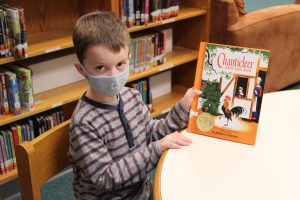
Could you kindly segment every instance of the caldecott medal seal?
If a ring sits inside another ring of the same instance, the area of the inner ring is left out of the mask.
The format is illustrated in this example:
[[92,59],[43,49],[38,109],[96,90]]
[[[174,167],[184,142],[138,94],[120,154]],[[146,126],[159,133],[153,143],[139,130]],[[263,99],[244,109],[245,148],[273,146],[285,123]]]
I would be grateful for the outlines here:
[[211,114],[207,113],[201,113],[197,118],[197,122],[196,122],[198,129],[202,130],[200,131],[205,131],[205,132],[209,131],[213,128],[214,124],[214,120]]

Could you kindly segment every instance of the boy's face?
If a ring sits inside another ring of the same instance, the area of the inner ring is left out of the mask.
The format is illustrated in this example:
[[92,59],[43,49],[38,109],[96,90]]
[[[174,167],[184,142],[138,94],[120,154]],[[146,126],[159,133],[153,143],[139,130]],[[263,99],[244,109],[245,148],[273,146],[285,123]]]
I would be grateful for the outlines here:
[[[128,56],[129,58],[129,53],[128,48],[122,48],[119,53],[114,53],[101,45],[96,44],[94,45],[90,45],[87,50],[86,53],[85,57],[82,64],[86,69],[89,73],[95,76],[113,76],[121,72],[122,72],[128,67],[129,61]],[[85,77],[86,77],[86,73],[80,68],[79,63],[75,63],[75,66],[79,72],[80,73]]]

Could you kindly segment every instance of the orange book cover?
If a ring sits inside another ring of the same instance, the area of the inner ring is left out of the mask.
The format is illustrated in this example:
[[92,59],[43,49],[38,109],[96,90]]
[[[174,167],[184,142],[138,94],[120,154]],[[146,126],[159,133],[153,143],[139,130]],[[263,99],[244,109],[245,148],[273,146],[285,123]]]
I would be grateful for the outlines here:
[[266,50],[215,44],[211,43],[201,42],[200,46],[197,66],[194,84],[194,88],[201,90],[202,94],[194,99],[191,108],[188,127],[188,131],[199,134],[246,144],[254,145],[256,140],[260,111],[262,103],[263,92],[269,60],[270,51]]

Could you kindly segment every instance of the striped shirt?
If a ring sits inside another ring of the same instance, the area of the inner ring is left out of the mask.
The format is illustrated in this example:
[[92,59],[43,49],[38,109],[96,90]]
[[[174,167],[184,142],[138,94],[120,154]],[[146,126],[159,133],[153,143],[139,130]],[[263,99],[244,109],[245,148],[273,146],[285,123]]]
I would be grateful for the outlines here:
[[149,110],[142,101],[139,93],[135,90],[125,87],[120,91],[119,99],[119,103],[116,105],[103,104],[92,100],[84,95],[79,101],[74,111],[70,128],[70,136],[69,157],[74,173],[74,181],[73,186],[76,199],[109,199],[113,200],[118,199],[148,199],[151,194],[151,185],[147,177],[147,175],[157,164],[162,153],[158,141],[166,135],[186,127],[188,118],[188,110],[184,108],[180,102],[172,108],[170,112],[165,119],[156,120],[152,119]]

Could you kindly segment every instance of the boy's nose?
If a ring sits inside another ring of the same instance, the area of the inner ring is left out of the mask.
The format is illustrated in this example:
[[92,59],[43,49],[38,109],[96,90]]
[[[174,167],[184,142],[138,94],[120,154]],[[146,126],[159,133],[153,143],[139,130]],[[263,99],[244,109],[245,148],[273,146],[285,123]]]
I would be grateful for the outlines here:
[[110,74],[108,75],[112,76],[118,74],[119,72],[116,67],[114,67],[110,70]]

